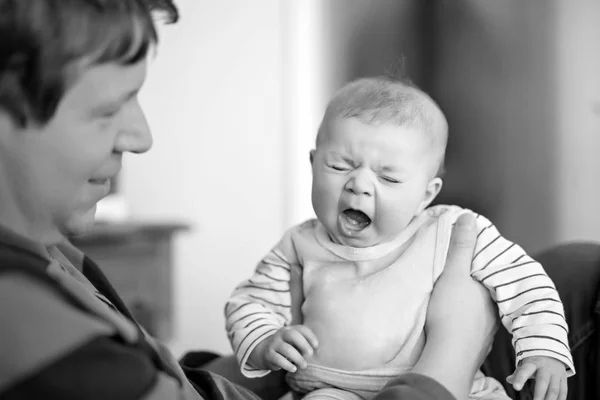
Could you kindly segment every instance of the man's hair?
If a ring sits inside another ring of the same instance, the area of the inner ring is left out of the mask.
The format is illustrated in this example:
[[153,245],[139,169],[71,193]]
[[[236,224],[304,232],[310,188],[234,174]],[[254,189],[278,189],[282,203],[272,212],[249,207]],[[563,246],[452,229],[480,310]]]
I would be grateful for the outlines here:
[[337,118],[355,118],[366,124],[372,125],[387,124],[416,128],[428,135],[434,148],[439,152],[439,168],[436,175],[441,176],[444,172],[444,155],[447,143],[448,127],[447,122],[441,110],[432,98],[409,81],[386,76],[362,78],[352,81],[337,91],[328,105],[320,128],[317,137],[317,146],[324,136],[325,122]]
[[115,62],[125,65],[134,64],[144,58],[153,44],[158,41],[153,15],[156,11],[161,14],[166,23],[177,22],[179,12],[171,0],[0,0],[0,110],[7,112],[21,127],[30,122],[46,124],[53,116],[64,94],[76,76],[77,63],[84,62],[86,66]]

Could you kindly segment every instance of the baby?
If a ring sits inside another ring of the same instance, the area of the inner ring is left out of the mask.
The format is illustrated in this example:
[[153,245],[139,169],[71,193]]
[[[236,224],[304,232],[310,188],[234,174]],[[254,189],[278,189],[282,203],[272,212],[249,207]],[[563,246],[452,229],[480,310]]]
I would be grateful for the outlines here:
[[[392,378],[411,369],[421,355],[426,338],[424,329],[427,306],[433,287],[445,264],[453,224],[462,213],[471,212],[456,206],[429,206],[441,189],[448,126],[444,115],[432,99],[416,87],[388,78],[364,78],[350,83],[337,92],[329,104],[318,132],[316,147],[310,154],[313,175],[312,202],[317,218],[291,228],[258,265],[253,276],[237,287],[225,308],[228,335],[245,377],[260,377],[276,369],[288,370],[287,381],[294,392],[307,398],[370,399]],[[513,336],[517,369],[509,380],[519,375],[536,379],[536,397],[554,399],[548,387],[566,392],[566,379],[575,373],[568,343],[563,307],[553,283],[539,264],[526,254],[522,248],[502,237],[486,218],[476,214],[478,237],[472,264],[472,276],[488,288],[498,306],[502,323]],[[469,399],[509,399],[500,383],[477,372]]]

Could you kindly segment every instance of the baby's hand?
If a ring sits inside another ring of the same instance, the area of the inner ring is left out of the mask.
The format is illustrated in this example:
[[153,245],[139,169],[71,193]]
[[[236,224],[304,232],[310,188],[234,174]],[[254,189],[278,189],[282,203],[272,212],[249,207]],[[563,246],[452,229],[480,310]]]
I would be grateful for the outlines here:
[[293,325],[280,329],[273,335],[261,342],[253,351],[251,357],[255,364],[261,368],[275,370],[283,369],[290,372],[296,372],[297,368],[305,369],[307,365],[305,358],[311,356],[318,345],[317,339],[313,332],[307,327],[303,325]]
[[523,387],[527,380],[533,377],[536,380],[533,400],[566,400],[568,391],[567,384],[567,377],[565,365],[561,362],[551,357],[539,356],[532,356],[524,359],[512,375],[507,377],[507,382],[513,385],[515,390],[520,391]]

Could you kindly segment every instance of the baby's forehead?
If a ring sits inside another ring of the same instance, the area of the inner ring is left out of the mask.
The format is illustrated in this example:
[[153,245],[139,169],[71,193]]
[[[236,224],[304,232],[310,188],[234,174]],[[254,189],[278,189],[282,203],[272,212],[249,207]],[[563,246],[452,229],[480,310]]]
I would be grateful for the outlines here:
[[383,120],[375,120],[358,116],[347,117],[339,116],[331,116],[323,120],[320,131],[322,137],[331,139],[334,135],[336,140],[342,142],[348,140],[352,132],[360,132],[363,136],[363,140],[381,140],[377,138],[384,136],[390,138],[406,137],[412,140],[410,141],[430,143],[432,136],[427,127],[422,124],[417,123],[405,122],[399,123],[395,121]]
[[404,124],[400,125],[388,122],[367,122],[357,117],[348,118],[336,117],[323,125],[320,144],[325,144],[325,148],[333,152],[340,152],[359,155],[361,151],[367,151],[367,149],[377,148],[379,153],[392,155],[396,153],[414,153],[418,151],[429,151],[435,144],[430,135],[423,127]]
[[[326,157],[343,160],[345,159],[360,163],[366,159],[378,169],[404,169],[411,165],[417,164],[421,167],[438,171],[442,162],[445,151],[445,143],[443,144],[422,126],[399,125],[389,122],[367,123],[355,117],[349,118],[334,117],[328,122],[324,121],[319,134],[320,138],[317,143],[317,147],[325,151]],[[353,132],[359,132],[359,138],[357,141]]]

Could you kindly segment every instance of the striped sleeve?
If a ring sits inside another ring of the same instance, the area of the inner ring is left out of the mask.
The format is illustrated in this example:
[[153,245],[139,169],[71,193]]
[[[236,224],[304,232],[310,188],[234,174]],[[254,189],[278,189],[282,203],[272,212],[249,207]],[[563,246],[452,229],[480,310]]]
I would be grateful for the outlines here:
[[260,377],[266,375],[270,371],[253,368],[249,358],[252,352],[257,345],[283,327],[290,324],[292,317],[292,305],[290,289],[291,269],[297,265],[292,239],[292,231],[288,231],[278,244],[259,262],[252,276],[237,286],[227,303],[225,309],[226,329],[231,345],[241,367],[242,374],[247,377]]
[[481,215],[476,215],[476,224],[478,233],[472,268],[472,276],[486,286],[490,291],[498,306],[502,323],[513,336],[512,342],[515,349],[517,366],[525,357],[542,356],[554,358],[565,364],[568,376],[572,376],[575,372],[568,341],[568,328],[565,317],[564,308],[554,284],[541,265],[532,258],[518,245],[504,238],[490,221]]

